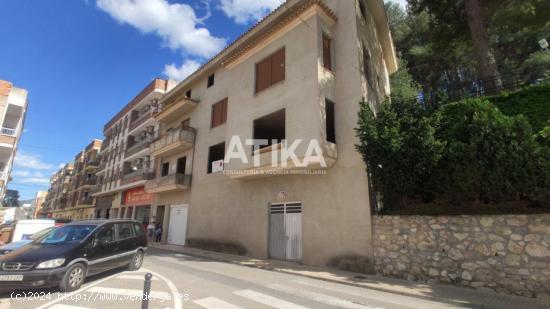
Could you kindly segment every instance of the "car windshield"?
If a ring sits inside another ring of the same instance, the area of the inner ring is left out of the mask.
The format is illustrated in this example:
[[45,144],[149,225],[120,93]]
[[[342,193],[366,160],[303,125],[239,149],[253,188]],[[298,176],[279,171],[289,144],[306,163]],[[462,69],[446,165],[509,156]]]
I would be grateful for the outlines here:
[[54,227],[48,227],[48,228],[41,230],[38,232],[34,234],[30,237],[30,239],[35,240],[40,239],[40,238],[48,233],[54,229],[56,228]]
[[36,241],[37,243],[44,244],[56,244],[83,240],[96,226],[90,225],[69,225],[67,226],[60,227],[52,230]]

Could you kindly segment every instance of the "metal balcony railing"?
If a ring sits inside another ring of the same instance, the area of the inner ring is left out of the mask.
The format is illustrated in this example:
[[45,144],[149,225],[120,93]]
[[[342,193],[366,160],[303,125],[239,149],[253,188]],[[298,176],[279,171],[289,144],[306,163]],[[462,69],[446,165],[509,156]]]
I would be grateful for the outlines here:
[[5,127],[2,127],[0,130],[0,134],[7,136],[15,137],[16,135],[16,129],[9,128]]
[[79,200],[79,204],[82,205],[93,205],[93,197],[85,197],[87,198],[82,198]]
[[137,153],[146,148],[148,148],[151,143],[153,139],[153,137],[147,137],[142,140],[136,142],[130,147],[125,151],[125,157],[128,157],[136,153]]
[[147,182],[146,187],[148,189],[155,189],[160,188],[166,186],[174,185],[191,186],[192,175],[177,173],[169,175],[158,177]]
[[121,184],[123,185],[135,182],[142,180],[148,180],[153,179],[155,174],[153,170],[146,169],[142,169],[140,170],[134,171],[126,174],[122,177]]
[[129,127],[129,131],[131,131],[146,121],[152,117],[152,112],[150,111],[144,113],[130,123]]
[[157,151],[162,149],[175,143],[184,142],[192,145],[195,139],[196,131],[193,127],[185,127],[174,131],[168,132],[164,134],[157,139],[152,143],[150,148],[151,152]]

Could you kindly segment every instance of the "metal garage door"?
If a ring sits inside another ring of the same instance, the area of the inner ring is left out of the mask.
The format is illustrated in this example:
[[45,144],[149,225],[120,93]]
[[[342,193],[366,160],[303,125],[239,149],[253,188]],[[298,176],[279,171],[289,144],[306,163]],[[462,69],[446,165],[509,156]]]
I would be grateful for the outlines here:
[[302,227],[301,225],[302,203],[278,203],[270,205],[269,232],[269,255],[271,258],[285,260],[300,260],[302,257]]

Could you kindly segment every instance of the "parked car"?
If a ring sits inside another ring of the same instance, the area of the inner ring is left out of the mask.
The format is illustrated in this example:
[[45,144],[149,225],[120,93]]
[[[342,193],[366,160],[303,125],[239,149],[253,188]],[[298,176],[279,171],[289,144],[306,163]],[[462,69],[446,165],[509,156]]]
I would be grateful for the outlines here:
[[10,242],[14,242],[22,240],[29,239],[34,234],[46,228],[55,226],[55,220],[49,219],[32,219],[30,220],[19,220],[15,223],[10,241]]
[[0,257],[0,286],[19,287],[43,287],[58,286],[61,291],[65,292],[77,290],[88,276],[124,266],[131,270],[136,270],[141,267],[147,247],[147,240],[145,231],[141,224],[134,220],[95,220],[74,222],[54,229],[48,233],[26,245],[14,251]]
[[55,228],[56,227],[49,227],[47,228],[42,230],[34,234],[28,239],[17,241],[4,245],[0,246],[0,255],[4,255],[10,252],[14,251],[35,240],[38,239]]

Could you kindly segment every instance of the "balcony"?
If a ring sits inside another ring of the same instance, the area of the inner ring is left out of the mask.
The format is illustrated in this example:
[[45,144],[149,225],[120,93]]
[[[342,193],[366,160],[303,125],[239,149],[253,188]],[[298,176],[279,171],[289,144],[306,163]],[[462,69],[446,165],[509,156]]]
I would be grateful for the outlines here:
[[190,127],[186,127],[174,131],[168,132],[163,135],[151,143],[150,150],[152,156],[165,156],[184,151],[193,148],[196,133],[195,129]]
[[174,120],[182,116],[196,107],[198,103],[198,101],[193,100],[186,97],[183,97],[174,102],[164,102],[158,113],[154,115],[155,119],[160,122],[169,122]]
[[150,193],[170,192],[171,191],[186,190],[190,188],[192,179],[191,175],[181,174],[173,174],[170,175],[159,177],[148,181],[145,186],[145,190]]
[[124,185],[144,180],[150,180],[154,178],[154,171],[150,170],[136,170],[138,171],[131,172],[123,176],[122,180],[121,181],[121,185]]
[[84,170],[86,170],[90,168],[95,168],[99,167],[100,163],[100,160],[98,159],[92,159],[94,160],[90,160],[86,162],[85,161]]
[[17,132],[16,129],[13,129],[5,127],[1,127],[0,132],[0,143],[4,144],[15,145]]
[[93,197],[89,196],[90,197],[85,197],[78,200],[78,205],[93,205]]
[[96,186],[97,184],[97,178],[95,177],[94,177],[87,179],[83,179],[81,182],[81,187],[86,186]]
[[153,139],[152,137],[147,137],[142,140],[135,142],[135,143],[126,149],[125,153],[125,158],[127,158],[149,147]]
[[140,125],[144,123],[148,120],[152,118],[152,113],[151,111],[147,111],[140,115],[134,120],[130,123],[129,128],[129,132],[140,126]]

